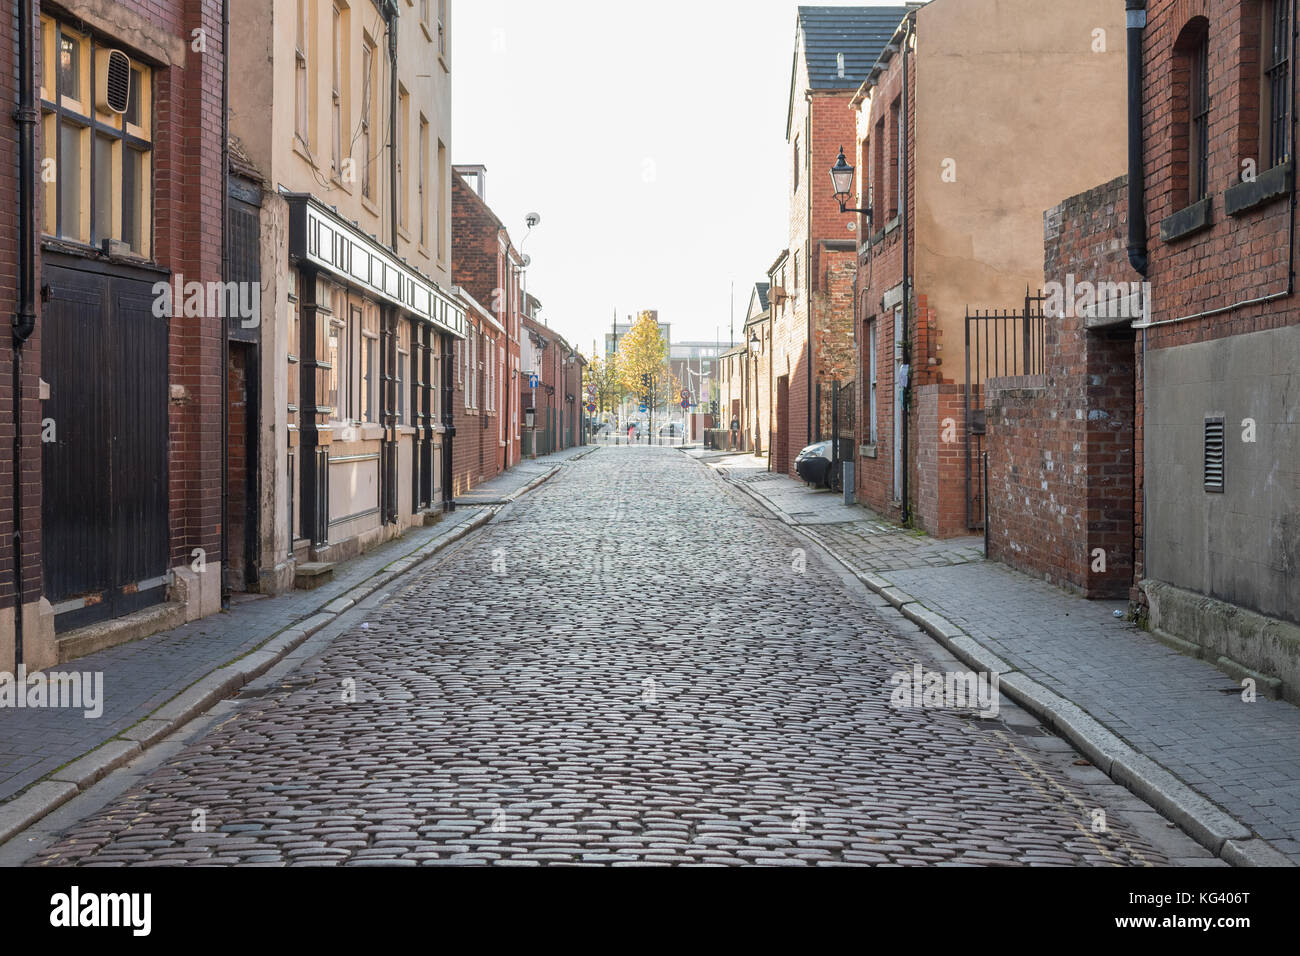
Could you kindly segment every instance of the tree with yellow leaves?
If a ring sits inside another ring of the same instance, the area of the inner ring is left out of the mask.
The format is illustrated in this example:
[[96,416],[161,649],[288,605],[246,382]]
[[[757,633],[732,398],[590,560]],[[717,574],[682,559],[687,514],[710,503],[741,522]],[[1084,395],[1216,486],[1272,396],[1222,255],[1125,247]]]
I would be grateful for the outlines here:
[[595,388],[593,400],[597,405],[599,413],[617,410],[627,392],[622,382],[617,355],[612,355],[603,361],[594,357],[586,367],[584,384]]
[[654,411],[656,407],[680,396],[680,386],[672,375],[668,366],[669,349],[652,314],[643,310],[630,330],[620,341],[616,358],[618,371],[623,386],[639,400],[648,399],[650,432],[653,436]]

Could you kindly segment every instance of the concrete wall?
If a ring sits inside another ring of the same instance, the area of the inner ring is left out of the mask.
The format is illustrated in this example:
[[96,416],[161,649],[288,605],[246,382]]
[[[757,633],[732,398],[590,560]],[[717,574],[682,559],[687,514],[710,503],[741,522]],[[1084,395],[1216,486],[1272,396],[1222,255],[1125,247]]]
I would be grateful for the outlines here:
[[[1150,577],[1274,617],[1300,623],[1300,430],[1300,326],[1294,326],[1152,351],[1147,356],[1145,433],[1148,551],[1146,573]],[[1204,491],[1202,465],[1204,418],[1218,413],[1226,418],[1225,489],[1221,495]],[[1254,442],[1248,440],[1247,419],[1254,422]]]

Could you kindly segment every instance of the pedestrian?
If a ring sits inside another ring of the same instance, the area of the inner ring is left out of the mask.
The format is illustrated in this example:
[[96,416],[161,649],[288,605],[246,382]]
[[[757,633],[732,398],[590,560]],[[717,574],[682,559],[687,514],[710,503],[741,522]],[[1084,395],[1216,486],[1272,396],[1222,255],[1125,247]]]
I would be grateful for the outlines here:
[[738,417],[733,416],[730,426],[731,449],[734,450],[738,447],[740,425]]

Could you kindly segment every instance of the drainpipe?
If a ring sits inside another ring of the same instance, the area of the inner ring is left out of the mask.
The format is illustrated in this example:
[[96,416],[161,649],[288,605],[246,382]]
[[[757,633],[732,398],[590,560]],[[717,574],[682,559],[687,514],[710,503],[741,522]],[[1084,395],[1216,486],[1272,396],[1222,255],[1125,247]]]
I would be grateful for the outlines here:
[[813,98],[810,91],[805,97],[808,105],[804,135],[805,168],[803,174],[806,185],[807,201],[806,221],[808,225],[803,259],[804,277],[796,276],[796,281],[803,284],[801,292],[806,298],[807,331],[806,338],[808,355],[807,398],[807,422],[806,443],[811,444],[819,438],[814,432],[814,420],[820,433],[820,406],[814,406],[815,348],[813,314],[814,298],[811,283],[812,269],[811,262],[813,247],[812,225],[813,221],[812,174],[812,126]]
[[[230,593],[226,584],[229,572],[228,536],[229,516],[229,380],[230,355],[228,317],[222,321],[221,336],[222,369],[220,390],[221,400],[221,524],[220,539],[222,580],[220,590],[222,605],[228,608]],[[228,208],[229,140],[229,46],[229,0],[222,0],[222,71],[221,168],[220,173],[222,237],[222,284],[230,282],[230,259],[226,234],[229,227]],[[246,467],[258,468],[258,462],[247,462]],[[255,528],[245,527],[245,535],[256,532]],[[243,574],[246,582],[249,568],[243,568]],[[246,387],[248,371],[247,366],[244,373]]]
[[[900,151],[899,160],[903,183],[900,199],[900,211],[902,231],[902,260],[903,282],[902,307],[902,335],[904,364],[908,369],[908,389],[912,388],[911,351],[909,336],[912,284],[910,280],[910,217],[908,207],[910,192],[910,177],[908,167],[910,149],[908,141],[910,100],[909,96],[908,53],[914,26],[913,13],[905,17],[902,47],[902,90],[901,115],[903,130],[899,137]],[[901,419],[901,437],[899,453],[902,457],[902,481],[901,488],[902,508],[901,519],[905,526],[913,519],[910,503],[908,458],[909,450],[909,409],[904,407]]]
[[398,44],[397,29],[398,7],[392,0],[385,4],[388,35],[388,51],[390,63],[390,101],[389,132],[391,230],[391,248],[395,255],[398,253],[399,198],[397,185],[398,171],[397,114],[399,107],[397,66]]
[[1147,223],[1145,200],[1144,154],[1142,121],[1143,69],[1142,42],[1147,19],[1146,0],[1126,0],[1127,22],[1128,110],[1128,174],[1129,234],[1127,251],[1132,268],[1145,278],[1148,270]]
[[36,328],[35,288],[36,284],[36,266],[34,252],[35,141],[34,136],[37,114],[34,103],[34,67],[32,41],[35,25],[34,0],[20,0],[18,32],[19,84],[19,100],[14,116],[19,129],[19,201],[18,234],[19,256],[17,309],[12,320],[13,337],[12,352],[14,441],[13,446],[13,525],[12,548],[16,595],[15,602],[15,673],[24,660],[24,552],[22,530],[23,505],[22,482],[22,348]]

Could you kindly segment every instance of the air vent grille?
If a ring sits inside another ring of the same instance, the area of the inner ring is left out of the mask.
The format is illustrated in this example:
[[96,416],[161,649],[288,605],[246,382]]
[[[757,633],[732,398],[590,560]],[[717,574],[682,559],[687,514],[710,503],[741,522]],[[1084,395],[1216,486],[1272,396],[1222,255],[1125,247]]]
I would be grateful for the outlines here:
[[1206,492],[1219,493],[1224,492],[1225,476],[1225,418],[1220,416],[1206,416],[1204,424],[1204,443],[1203,464],[1204,488]]
[[120,115],[126,113],[130,104],[131,76],[131,61],[125,53],[119,50],[108,50],[100,66],[101,72],[99,103],[101,108]]

